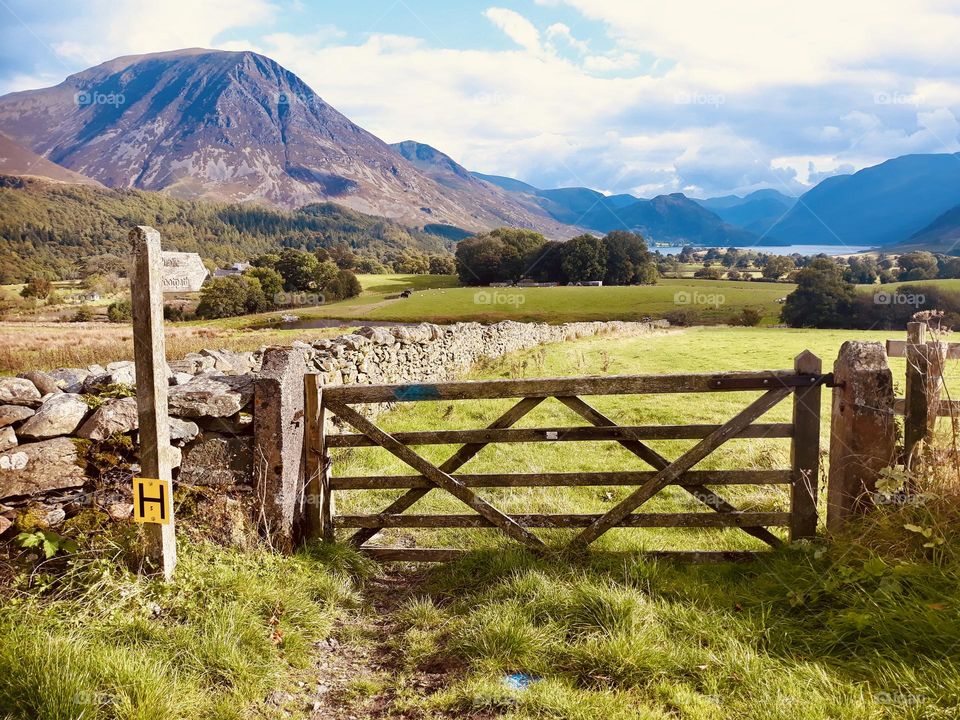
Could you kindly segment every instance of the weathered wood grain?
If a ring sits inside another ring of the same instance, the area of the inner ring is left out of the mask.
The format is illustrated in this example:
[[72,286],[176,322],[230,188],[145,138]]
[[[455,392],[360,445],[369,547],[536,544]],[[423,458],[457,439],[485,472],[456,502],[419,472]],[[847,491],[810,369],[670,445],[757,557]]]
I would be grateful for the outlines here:
[[[449,430],[401,432],[393,433],[394,438],[406,445],[437,445],[471,443],[499,443],[574,442],[630,439],[647,440],[701,439],[716,431],[720,425],[694,425],[566,427]],[[738,439],[790,438],[794,427],[788,423],[753,424],[737,435]],[[377,445],[370,439],[361,434],[344,434],[330,437],[327,445],[332,448],[368,447]]]
[[[167,392],[168,385],[163,324],[163,268],[160,235],[153,227],[137,226],[129,232],[134,258],[133,275],[131,279],[134,353],[137,379],[136,390],[139,429],[141,477],[165,480],[172,486],[172,475]],[[168,582],[172,580],[177,558],[172,490],[167,505],[170,509],[170,524],[144,524],[147,556],[157,564]]]
[[[489,488],[506,487],[534,487],[633,486],[642,484],[655,476],[656,471],[611,471],[607,472],[486,474],[453,474],[455,478],[467,487]],[[792,484],[793,470],[726,470],[690,471],[685,473],[672,484],[699,487],[706,484],[723,485],[761,485]],[[436,487],[428,479],[418,475],[399,476],[347,476],[330,478],[330,485],[333,490],[349,490],[366,489],[389,490],[417,488],[428,489]]]

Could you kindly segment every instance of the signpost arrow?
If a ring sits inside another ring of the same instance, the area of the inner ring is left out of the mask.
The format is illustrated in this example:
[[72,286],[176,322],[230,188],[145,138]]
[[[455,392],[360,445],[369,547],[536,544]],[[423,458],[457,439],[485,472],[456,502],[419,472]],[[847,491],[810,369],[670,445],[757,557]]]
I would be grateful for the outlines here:
[[166,293],[181,292],[198,292],[209,273],[198,254],[193,253],[165,251],[161,253],[163,270],[162,275],[162,292]]

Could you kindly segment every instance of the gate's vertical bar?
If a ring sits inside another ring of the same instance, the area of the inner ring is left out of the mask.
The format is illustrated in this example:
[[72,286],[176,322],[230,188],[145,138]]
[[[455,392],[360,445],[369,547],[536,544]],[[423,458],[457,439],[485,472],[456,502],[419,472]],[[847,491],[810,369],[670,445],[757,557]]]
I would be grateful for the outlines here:
[[308,374],[304,376],[305,386],[305,407],[306,431],[305,436],[306,470],[305,498],[306,512],[307,538],[333,541],[333,525],[332,518],[334,506],[330,486],[329,461],[325,441],[325,427],[326,413],[322,398],[322,387],[318,374]]
[[[809,387],[797,387],[793,394],[793,434],[791,446],[791,457],[793,477],[791,488],[791,509],[790,536],[792,541],[815,537],[817,525],[817,505],[819,466],[821,384],[818,382]],[[794,368],[797,374],[819,376],[822,370],[821,359],[805,350],[795,358]]]

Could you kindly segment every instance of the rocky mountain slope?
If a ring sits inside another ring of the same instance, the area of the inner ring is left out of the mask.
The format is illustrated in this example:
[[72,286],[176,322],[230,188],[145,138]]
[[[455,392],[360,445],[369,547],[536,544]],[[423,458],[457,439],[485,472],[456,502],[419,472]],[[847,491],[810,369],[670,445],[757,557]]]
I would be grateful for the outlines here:
[[257,202],[291,208],[318,201],[330,200],[362,212],[397,219],[411,225],[446,223],[476,230],[507,224],[537,229],[553,237],[569,237],[573,232],[542,213],[534,214],[501,192],[476,193],[442,185],[420,172],[397,151],[338,112],[295,75],[272,60],[256,53],[189,49],[145,55],[121,57],[73,75],[55,87],[9,94],[0,99],[0,129],[15,141],[47,159],[114,188],[158,189],[180,198],[240,202]]

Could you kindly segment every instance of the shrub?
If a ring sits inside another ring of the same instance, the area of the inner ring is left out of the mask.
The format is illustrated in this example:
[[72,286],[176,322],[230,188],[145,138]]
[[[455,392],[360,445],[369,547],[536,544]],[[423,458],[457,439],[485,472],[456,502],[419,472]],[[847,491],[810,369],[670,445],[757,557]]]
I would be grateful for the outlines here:
[[82,306],[76,310],[76,311],[70,319],[70,322],[80,323],[81,322],[90,322],[94,320],[95,316],[94,311],[90,308],[86,306]]
[[763,315],[762,309],[757,307],[752,307],[748,306],[741,309],[740,313],[734,317],[731,324],[749,327],[755,327],[761,322]]
[[27,283],[21,291],[20,295],[25,298],[29,298],[46,299],[50,294],[53,287],[51,281],[42,277],[34,277]]
[[108,320],[112,323],[124,323],[131,322],[132,318],[132,308],[131,301],[127,299],[123,299],[110,304],[107,309],[107,314]]

